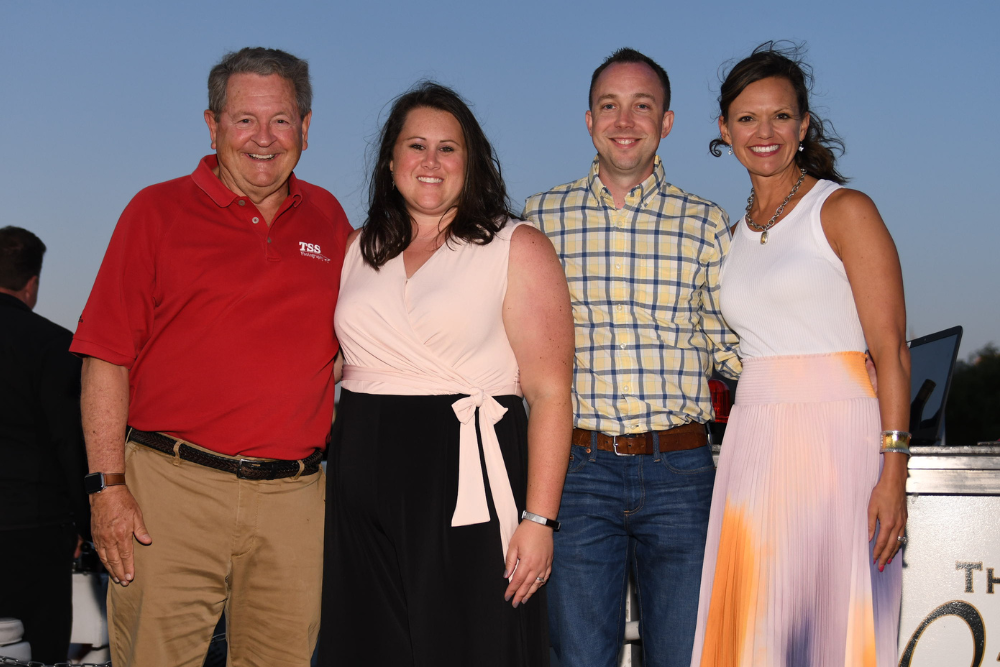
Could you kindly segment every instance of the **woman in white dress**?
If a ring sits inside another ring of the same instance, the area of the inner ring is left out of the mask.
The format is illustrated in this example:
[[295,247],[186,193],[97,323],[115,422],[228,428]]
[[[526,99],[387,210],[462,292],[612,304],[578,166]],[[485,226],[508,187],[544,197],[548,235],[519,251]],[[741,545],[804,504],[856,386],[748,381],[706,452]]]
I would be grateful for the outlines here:
[[[791,53],[767,43],[729,70],[720,92],[719,138],[711,143],[716,156],[726,147],[748,171],[752,186],[745,217],[734,226],[734,239],[721,273],[721,308],[728,323],[740,336],[744,367],[722,449],[714,493],[692,665],[704,667],[800,667],[895,667],[901,573],[897,552],[905,541],[909,384],[909,355],[905,340],[905,312],[901,272],[896,249],[874,203],[864,193],[844,188],[831,148],[843,147],[809,108],[810,71]],[[878,397],[865,371],[866,348],[878,370]]]

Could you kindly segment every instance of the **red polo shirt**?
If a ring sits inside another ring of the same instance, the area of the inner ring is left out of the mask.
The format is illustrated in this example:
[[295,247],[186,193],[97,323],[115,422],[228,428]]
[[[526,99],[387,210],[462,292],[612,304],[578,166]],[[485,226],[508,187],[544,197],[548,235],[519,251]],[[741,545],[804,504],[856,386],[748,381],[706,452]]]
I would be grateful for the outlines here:
[[213,154],[204,158],[192,175],[145,188],[132,199],[118,222],[70,348],[75,354],[92,356],[129,369],[129,424],[141,430],[166,432],[220,453],[295,460],[325,446],[331,423],[334,395],[333,362],[338,346],[332,326],[346,241],[351,228],[341,206],[329,192],[290,176],[288,195],[269,229],[253,202],[230,191],[212,172],[218,161]]

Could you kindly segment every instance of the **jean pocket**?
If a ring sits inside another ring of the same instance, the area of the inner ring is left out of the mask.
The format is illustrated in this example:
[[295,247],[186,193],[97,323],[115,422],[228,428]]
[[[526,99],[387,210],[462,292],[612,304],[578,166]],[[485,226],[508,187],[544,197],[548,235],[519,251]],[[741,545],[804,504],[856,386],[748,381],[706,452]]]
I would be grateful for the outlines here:
[[586,448],[578,445],[572,445],[568,464],[567,474],[572,474],[579,471],[586,463],[590,456]]
[[661,453],[661,462],[671,472],[679,474],[695,474],[714,471],[715,467],[710,444],[692,449],[666,452]]

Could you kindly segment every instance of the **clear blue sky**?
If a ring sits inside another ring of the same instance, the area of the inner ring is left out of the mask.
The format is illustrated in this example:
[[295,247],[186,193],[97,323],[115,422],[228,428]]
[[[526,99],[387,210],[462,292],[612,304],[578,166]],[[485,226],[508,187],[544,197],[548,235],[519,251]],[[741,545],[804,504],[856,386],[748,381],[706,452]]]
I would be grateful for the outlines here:
[[335,193],[357,227],[363,220],[366,152],[387,102],[422,77],[452,85],[469,100],[499,152],[508,185],[518,208],[527,195],[584,175],[595,152],[583,125],[590,72],[614,49],[628,45],[645,52],[667,68],[673,85],[674,130],[659,146],[670,182],[717,202],[738,218],[750,187],[745,172],[732,157],[711,158],[706,147],[717,131],[714,118],[720,64],[747,54],[761,41],[784,38],[807,42],[817,81],[815,107],[833,122],[848,145],[841,169],[877,203],[899,248],[906,286],[910,337],[961,324],[966,328],[962,356],[990,341],[1000,342],[1000,296],[997,260],[1000,236],[995,207],[1000,158],[997,124],[1000,2],[974,2],[653,2],[399,2],[66,2],[0,0],[0,120],[6,157],[0,169],[1,222],[33,229],[48,245],[37,312],[74,330],[117,218],[129,199],[142,187],[191,172],[210,146],[203,118],[208,70],[227,51],[254,44],[285,49],[310,61],[315,91],[313,125],[296,174]]

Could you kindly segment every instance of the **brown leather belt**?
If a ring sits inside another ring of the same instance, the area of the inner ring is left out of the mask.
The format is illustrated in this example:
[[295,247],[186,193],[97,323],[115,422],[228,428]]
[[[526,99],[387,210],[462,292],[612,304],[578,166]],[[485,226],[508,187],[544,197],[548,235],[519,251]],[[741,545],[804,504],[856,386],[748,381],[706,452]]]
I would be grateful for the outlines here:
[[318,472],[322,453],[318,448],[309,456],[301,460],[263,460],[232,458],[219,455],[215,455],[158,432],[146,432],[129,427],[127,439],[136,443],[199,465],[235,474],[239,479],[256,480],[272,480],[290,477],[311,475]]
[[[708,444],[705,425],[697,422],[692,422],[667,430],[655,432],[658,436],[660,452],[676,451],[694,449]],[[597,450],[610,451],[623,456],[631,456],[641,454],[652,454],[654,450],[653,431],[635,434],[612,436],[602,433],[597,433]],[[574,428],[572,436],[572,444],[586,447],[589,453],[593,441],[592,436],[594,432],[589,430]]]

